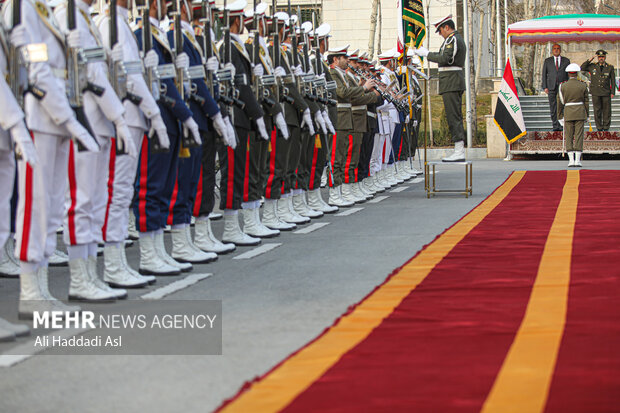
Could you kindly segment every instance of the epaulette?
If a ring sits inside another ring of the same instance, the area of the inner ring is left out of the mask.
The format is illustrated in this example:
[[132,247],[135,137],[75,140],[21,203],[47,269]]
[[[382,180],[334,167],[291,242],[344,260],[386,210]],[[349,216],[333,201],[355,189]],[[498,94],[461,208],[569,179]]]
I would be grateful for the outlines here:
[[247,37],[249,38],[245,41],[245,45],[246,44],[252,45],[253,43],[253,39],[252,37]]

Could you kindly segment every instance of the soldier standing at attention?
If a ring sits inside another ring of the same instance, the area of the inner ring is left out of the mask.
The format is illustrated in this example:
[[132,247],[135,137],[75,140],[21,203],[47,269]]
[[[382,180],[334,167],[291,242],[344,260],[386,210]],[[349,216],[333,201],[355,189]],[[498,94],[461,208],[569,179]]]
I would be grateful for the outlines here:
[[[605,61],[607,53],[605,50],[599,49],[595,56],[586,61],[581,66],[581,70],[585,72],[589,72],[591,78],[590,87],[592,96],[595,122],[598,131],[608,131],[610,126],[611,118],[611,98],[613,98],[616,90],[614,67]],[[598,59],[597,63],[592,63],[595,57]]]
[[439,92],[442,97],[451,135],[455,144],[455,150],[453,154],[443,159],[444,162],[459,162],[465,160],[464,142],[465,136],[462,115],[462,96],[465,89],[464,69],[466,53],[466,46],[462,37],[455,29],[455,24],[450,14],[443,19],[433,24],[437,31],[445,40],[438,52],[430,52],[425,48],[421,47],[414,52],[419,56],[425,57],[432,62],[438,63],[439,69]]
[[558,119],[564,123],[564,131],[566,144],[566,148],[569,158],[569,167],[581,167],[581,156],[583,148],[584,126],[585,121],[588,117],[589,104],[588,99],[588,89],[585,83],[576,78],[580,69],[578,65],[574,63],[565,68],[570,79],[560,85],[557,99],[558,115]]

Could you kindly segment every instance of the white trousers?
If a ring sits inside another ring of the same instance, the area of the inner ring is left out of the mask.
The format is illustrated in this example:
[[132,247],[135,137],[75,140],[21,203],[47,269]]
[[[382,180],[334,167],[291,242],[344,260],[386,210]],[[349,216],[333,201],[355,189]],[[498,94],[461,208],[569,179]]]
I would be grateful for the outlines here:
[[[137,172],[138,158],[133,158],[126,155],[120,156],[116,156],[115,145],[110,145],[110,163],[107,193],[108,196],[104,223],[103,226],[103,240],[106,242],[121,242],[125,240],[127,236],[128,228],[129,208],[131,204],[134,192],[134,184]],[[145,131],[140,128],[129,127],[134,144],[137,149],[141,148]]]
[[373,148],[371,157],[370,162],[370,174],[372,177],[375,173],[380,172],[383,161],[383,144],[385,140],[385,136],[378,133],[377,132],[374,136]]
[[[14,151],[0,150],[0,194],[2,194],[2,199],[0,199],[0,249],[4,246],[10,234],[11,208],[11,198],[13,191],[16,165],[15,164]],[[2,251],[0,250],[0,258],[2,258]]]
[[65,212],[63,238],[66,245],[81,245],[95,242],[99,243],[103,242],[102,229],[104,222],[107,199],[107,187],[110,152],[110,139],[98,135],[100,152],[92,152],[88,151],[78,152],[77,145],[73,144],[70,149],[68,165],[68,185],[65,195]]
[[60,136],[36,132],[32,133],[38,160],[37,166],[33,169],[22,160],[18,161],[18,191],[19,197],[17,210],[16,229],[16,248],[15,255],[19,260],[32,263],[38,263],[55,252],[57,236],[56,232],[63,220],[64,208],[64,200],[67,181],[67,169],[69,153],[70,140]]

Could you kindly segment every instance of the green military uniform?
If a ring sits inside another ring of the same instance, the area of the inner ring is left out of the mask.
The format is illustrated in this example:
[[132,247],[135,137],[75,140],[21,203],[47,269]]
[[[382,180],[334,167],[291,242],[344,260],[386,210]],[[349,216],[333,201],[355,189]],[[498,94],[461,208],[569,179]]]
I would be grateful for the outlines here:
[[558,119],[564,118],[564,133],[567,153],[575,151],[582,152],[583,148],[584,126],[585,121],[588,117],[589,106],[587,85],[583,82],[575,78],[572,78],[560,85],[557,99],[558,115]]
[[465,135],[462,116],[462,95],[465,90],[465,84],[464,67],[466,55],[466,46],[464,40],[458,32],[454,30],[445,40],[440,48],[439,52],[430,52],[427,57],[429,61],[437,63],[439,67],[439,93],[442,97],[449,128],[454,142],[465,141]]
[[589,72],[591,80],[590,85],[590,89],[592,96],[594,114],[597,130],[605,131],[609,129],[611,121],[611,95],[615,94],[616,88],[614,67],[606,62],[601,66],[598,62],[593,64],[592,60],[587,60],[581,66],[581,70],[585,72]]
[[[332,78],[336,81],[337,87],[336,93],[338,104],[338,116],[335,149],[335,154],[333,166],[333,186],[337,187],[343,184],[345,177],[345,170],[348,169],[347,174],[351,174],[350,168],[353,164],[353,171],[357,165],[357,162],[353,163],[351,158],[349,161],[351,165],[346,165],[349,152],[349,136],[354,134],[359,134],[361,144],[361,133],[356,131],[366,129],[366,113],[365,108],[363,120],[359,116],[354,123],[352,105],[364,105],[371,102],[365,100],[366,96],[366,92],[362,86],[353,85],[354,82],[350,78],[347,73],[338,68],[334,68],[330,70]],[[351,148],[351,156],[353,156],[353,148]],[[358,159],[359,161],[359,144],[358,146]],[[363,121],[363,125],[359,124]]]

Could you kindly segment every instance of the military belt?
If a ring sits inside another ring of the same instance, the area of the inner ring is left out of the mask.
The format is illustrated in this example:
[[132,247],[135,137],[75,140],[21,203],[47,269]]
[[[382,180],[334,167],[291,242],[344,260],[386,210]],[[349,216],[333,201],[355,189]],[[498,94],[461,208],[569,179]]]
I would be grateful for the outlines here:
[[568,102],[570,103],[566,103],[565,106],[574,106],[583,105],[586,103],[582,102]]
[[462,67],[454,66],[447,66],[445,67],[440,67],[438,68],[439,72],[450,71],[459,71],[463,69]]
[[371,117],[376,119],[377,115],[375,113],[371,112],[367,112],[367,115]]
[[367,107],[366,105],[360,105],[358,106],[352,106],[351,110],[352,109],[354,111],[362,110],[366,111]]
[[349,103],[338,103],[337,107],[340,108],[350,108],[353,106]]
[[65,69],[51,68],[52,74],[56,77],[60,79],[67,79],[67,70]]

